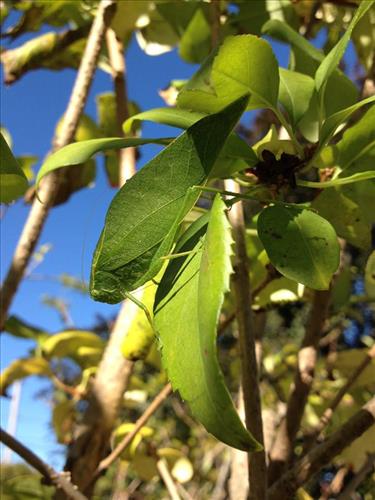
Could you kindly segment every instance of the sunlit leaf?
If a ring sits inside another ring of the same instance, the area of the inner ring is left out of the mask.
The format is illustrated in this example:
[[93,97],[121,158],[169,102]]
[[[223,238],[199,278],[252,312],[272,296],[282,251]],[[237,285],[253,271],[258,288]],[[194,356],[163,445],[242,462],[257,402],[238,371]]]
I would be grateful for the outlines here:
[[52,171],[63,167],[83,164],[93,156],[104,151],[120,149],[128,147],[135,147],[147,144],[159,144],[164,145],[169,143],[172,140],[168,138],[162,139],[121,138],[104,138],[100,139],[93,139],[67,145],[51,155],[47,159],[40,169],[37,175],[36,184],[38,185],[43,177]]
[[[236,412],[218,363],[216,352],[216,328],[225,293],[229,288],[229,278],[232,270],[230,261],[232,240],[230,233],[230,227],[225,215],[225,205],[218,196],[212,208],[206,236],[202,247],[201,238],[206,230],[200,219],[192,225],[176,246],[176,253],[180,252],[193,251],[190,255],[173,260],[169,265],[158,288],[155,304],[155,324],[160,340],[163,364],[174,388],[188,404],[194,416],[217,438],[233,447],[245,450],[259,450],[259,445],[244,427]],[[170,328],[171,321],[175,327]]]
[[371,96],[366,99],[364,99],[355,104],[332,115],[327,118],[324,122],[320,132],[319,144],[322,145],[326,144],[334,134],[339,125],[347,121],[350,116],[358,109],[365,105],[375,101],[375,96]]
[[96,334],[90,331],[76,330],[69,330],[52,335],[43,342],[43,351],[45,356],[49,358],[73,356],[77,354],[80,348],[90,348],[102,351],[104,348],[105,342]]
[[17,359],[10,364],[0,375],[0,394],[5,395],[8,388],[11,385],[16,381],[32,375],[51,376],[52,374],[48,361],[39,357],[35,357],[33,358]]
[[[145,359],[155,338],[155,333],[144,311],[135,304],[132,304],[132,309],[133,315],[129,310],[128,319],[128,328],[124,328],[124,338],[121,347],[121,351],[125,358],[132,360]],[[137,299],[142,302],[145,307],[151,312],[157,287],[155,283],[149,281],[142,290],[135,292]]]
[[280,68],[279,72],[280,78],[279,100],[287,112],[290,120],[293,125],[295,125],[299,122],[306,112],[309,106],[314,90],[314,80],[310,77],[301,73]]
[[1,203],[9,203],[15,200],[24,194],[28,186],[27,179],[22,169],[14,156],[2,134],[0,134],[0,183],[1,181],[0,200]]
[[[217,54],[210,69],[212,57],[208,59],[205,66],[199,70],[194,79],[190,80],[189,84],[182,89],[177,102],[179,107],[207,113],[213,112],[228,104],[246,92],[251,94],[247,109],[268,108],[275,108],[277,103],[279,84],[278,64],[271,47],[269,43],[253,35],[229,36],[224,41]],[[204,75],[211,75],[208,81],[204,79]]]

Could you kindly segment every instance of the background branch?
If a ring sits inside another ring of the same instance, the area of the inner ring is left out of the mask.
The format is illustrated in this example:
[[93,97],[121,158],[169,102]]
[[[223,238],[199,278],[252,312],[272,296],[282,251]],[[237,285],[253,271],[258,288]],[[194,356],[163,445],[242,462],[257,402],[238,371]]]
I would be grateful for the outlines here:
[[[19,239],[11,264],[1,289],[0,296],[0,330],[2,330],[13,298],[22,279],[27,265],[39,238],[59,187],[60,178],[64,174],[57,171],[48,175],[42,183],[39,192],[39,199],[35,198]],[[114,12],[114,0],[101,0],[98,11],[91,28],[87,43],[67,108],[63,118],[60,130],[53,140],[53,149],[56,150],[70,143],[73,139],[88,96],[88,92],[93,78],[106,26]]]
[[366,356],[360,364],[356,368],[345,383],[338,392],[321,417],[318,424],[312,433],[307,436],[307,442],[303,451],[307,452],[312,446],[315,441],[319,436],[330,421],[336,408],[337,408],[341,401],[352,385],[358,378],[375,357],[375,344],[368,352]]
[[268,500],[278,500],[281,498],[292,498],[298,488],[307,482],[312,476],[326,465],[331,462],[333,458],[371,427],[375,421],[375,396],[342,426],[321,444],[312,450],[300,460],[278,480],[272,485],[268,492]]
[[57,473],[54,469],[44,462],[35,454],[16,439],[2,429],[0,429],[0,441],[4,443],[4,445],[10,448],[22,458],[30,465],[43,475],[49,484],[51,484],[60,489],[65,493],[66,497],[75,500],[87,500],[85,496],[69,481],[65,475]]
[[172,387],[169,382],[155,398],[136,422],[132,431],[126,435],[122,441],[118,444],[111,454],[101,461],[95,473],[95,477],[97,477],[115,461],[124,451],[130,444],[136,435],[149,419],[157,410],[172,392]]
[[[93,384],[88,408],[84,415],[83,424],[77,433],[77,437],[70,448],[66,467],[72,471],[72,476],[83,491],[90,493],[98,476],[98,466],[108,453],[110,436],[118,416],[120,407],[133,370],[134,363],[124,357],[121,351],[121,345],[131,322],[138,310],[138,306],[130,301],[126,301],[122,304],[98,368]],[[119,135],[123,135],[122,124],[129,115],[127,98],[124,50],[123,44],[116,36],[113,30],[109,28],[106,33],[106,39],[112,72],[113,83],[117,110],[117,127]],[[127,148],[119,153],[119,177],[121,185],[136,172],[136,157],[134,148]],[[141,292],[135,291],[134,296]]]
[[328,313],[330,297],[330,291],[316,291],[314,295],[312,306],[308,322],[298,355],[297,367],[294,381],[288,401],[286,416],[282,421],[277,432],[274,444],[270,452],[269,479],[270,485],[278,479],[292,456],[294,447],[294,442],[302,420],[307,399],[311,389],[314,378],[315,366],[317,361],[319,341],[324,323]]

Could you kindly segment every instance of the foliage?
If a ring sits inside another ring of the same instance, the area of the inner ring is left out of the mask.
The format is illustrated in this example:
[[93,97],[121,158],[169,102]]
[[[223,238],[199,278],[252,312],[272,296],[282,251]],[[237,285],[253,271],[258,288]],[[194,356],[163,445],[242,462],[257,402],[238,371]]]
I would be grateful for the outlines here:
[[[175,106],[141,111],[134,102],[123,126],[126,137],[119,138],[114,93],[97,96],[98,124],[84,115],[73,143],[47,157],[35,179],[36,190],[45,175],[64,166],[70,179],[69,194],[88,185],[95,177],[94,155],[103,154],[110,184],[117,187],[120,177],[117,150],[155,144],[166,147],[118,190],[111,203],[93,256],[89,289],[93,299],[113,304],[128,298],[141,306],[124,327],[121,354],[135,365],[111,440],[112,448],[134,428],[134,422],[168,379],[209,434],[197,426],[176,395],[140,430],[118,462],[97,485],[98,497],[107,498],[115,481],[115,471],[127,470],[127,487],[139,479],[144,495],[164,495],[157,481],[159,460],[165,460],[173,479],[201,498],[210,498],[228,459],[228,450],[214,439],[241,450],[255,452],[262,447],[241,422],[231,396],[237,392],[241,373],[237,323],[231,320],[237,307],[230,280],[236,263],[228,213],[236,202],[245,206],[246,239],[254,303],[246,305],[256,318],[263,317],[261,373],[260,388],[263,406],[277,419],[281,403],[287,402],[298,360],[298,353],[316,291],[328,290],[330,307],[318,344],[319,359],[294,450],[297,455],[331,401],[374,343],[374,252],[370,253],[375,210],[375,115],[374,96],[359,98],[359,82],[346,75],[342,59],[351,38],[362,66],[362,79],[369,78],[374,69],[369,46],[374,47],[373,26],[374,2],[360,2],[354,13],[352,2],[342,6],[324,3],[284,1],[218,2],[217,34],[214,30],[212,3],[181,1],[176,9],[175,1],[120,2],[111,26],[126,47],[134,33],[144,53],[155,56],[177,47],[183,61],[201,64],[193,76],[180,87]],[[49,377],[54,385],[52,421],[59,443],[74,443],[74,427],[84,416],[96,371],[107,346],[108,329],[69,329],[51,334],[16,317],[8,317],[5,332],[35,342],[29,357],[15,361],[2,372],[1,394],[16,380],[32,375]],[[12,39],[50,24],[66,31],[43,34],[1,55],[9,79],[14,81],[33,69],[75,67],[83,52],[81,40],[96,13],[95,2],[60,2],[52,3],[19,1],[10,7],[20,14],[19,21],[4,33]],[[374,359],[351,386],[324,433],[336,431],[367,400],[374,387]],[[7,187],[1,201],[9,204],[24,194],[28,186],[27,176],[1,135],[1,181]],[[140,138],[144,120],[183,129],[177,137]],[[357,442],[335,458],[337,464],[352,464],[356,472],[363,464],[363,443]],[[268,117],[266,134],[255,137],[246,129],[247,110]],[[288,68],[280,67],[274,52],[273,39],[291,48]],[[234,179],[242,188],[240,194],[223,189],[222,179]],[[326,40],[322,51],[308,40],[319,33]],[[98,67],[108,71],[108,53],[102,49]],[[7,16],[8,2],[4,2],[2,15]]]

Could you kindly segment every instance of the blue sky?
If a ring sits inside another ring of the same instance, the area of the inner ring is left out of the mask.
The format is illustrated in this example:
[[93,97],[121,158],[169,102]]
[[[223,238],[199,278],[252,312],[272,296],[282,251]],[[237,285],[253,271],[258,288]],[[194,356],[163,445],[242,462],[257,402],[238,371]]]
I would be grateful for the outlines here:
[[[116,191],[107,184],[100,159],[98,163],[97,178],[94,188],[79,191],[66,204],[53,208],[38,244],[51,244],[52,248],[36,271],[40,275],[57,276],[63,273],[69,273],[79,278],[88,279],[92,254],[101,229],[107,208]],[[42,160],[49,150],[55,126],[64,111],[67,104],[76,73],[73,69],[56,72],[41,70],[29,73],[11,87],[1,86],[1,124],[10,131],[13,141],[13,148],[16,155],[29,154],[36,155]],[[12,305],[11,313],[19,315],[27,321],[52,332],[60,330],[63,326],[56,312],[41,303],[41,298],[45,294],[62,298],[69,303],[72,318],[77,328],[89,328],[94,322],[97,314],[109,317],[116,314],[118,307],[97,303],[52,281],[38,281],[24,280]],[[182,62],[175,51],[156,57],[146,56],[133,39],[127,53],[128,91],[130,99],[135,100],[143,110],[164,106],[157,90],[165,88],[170,80],[189,78],[195,70],[194,66]],[[50,430],[50,409],[47,401],[34,396],[42,389],[47,387],[49,382],[33,377],[23,382],[17,437],[55,467],[61,467],[63,462],[62,448],[53,441],[53,434]],[[1,281],[3,279],[29,209],[19,200],[7,210],[1,222]],[[15,359],[27,355],[32,343],[3,333],[0,338],[2,369]],[[111,77],[98,69],[91,89],[85,112],[95,118],[96,114],[95,97],[98,93],[112,91]],[[171,136],[171,128],[147,123],[142,130],[145,137]],[[272,43],[281,66],[287,66],[288,50],[284,45]],[[143,147],[139,167],[149,160],[159,149],[155,146]],[[8,415],[9,400],[1,398],[1,426],[6,427]]]

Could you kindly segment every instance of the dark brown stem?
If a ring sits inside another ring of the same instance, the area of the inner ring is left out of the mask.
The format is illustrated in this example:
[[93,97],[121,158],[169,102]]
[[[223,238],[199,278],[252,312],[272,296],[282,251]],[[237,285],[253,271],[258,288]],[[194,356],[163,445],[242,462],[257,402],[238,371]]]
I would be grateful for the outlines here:
[[12,436],[2,429],[0,429],[0,441],[6,446],[13,450],[16,453],[31,466],[41,473],[48,483],[53,485],[64,492],[67,498],[78,500],[87,500],[85,496],[81,493],[78,490],[68,479],[64,474],[59,474],[51,467],[43,461],[29,449]]
[[210,4],[211,36],[211,48],[213,49],[219,44],[220,40],[220,13],[221,15],[220,6],[220,0],[211,0]]
[[307,399],[311,389],[314,378],[315,366],[317,361],[319,341],[325,320],[327,316],[329,307],[330,291],[316,291],[315,293],[308,323],[302,343],[298,353],[298,357],[297,368],[294,381],[288,401],[286,416],[281,423],[277,432],[275,441],[270,454],[269,479],[270,485],[279,478],[292,456],[294,447],[294,442],[302,420]]
[[[35,198],[19,240],[9,269],[0,292],[0,330],[3,329],[10,305],[22,279],[27,265],[36,245],[58,190],[61,173],[54,172],[46,177],[39,190],[39,200]],[[92,25],[83,57],[59,133],[53,140],[54,150],[58,149],[70,143],[73,139],[88,96],[88,92],[93,78],[106,26],[113,14],[114,0],[101,0],[97,15]]]
[[[232,225],[234,238],[236,244],[233,282],[233,286],[236,302],[236,313],[239,335],[240,353],[242,365],[242,383],[245,411],[245,419],[247,427],[258,441],[263,445],[263,432],[258,373],[255,345],[256,340],[251,307],[251,291],[249,275],[249,268],[245,237],[245,223],[242,202],[237,202],[229,212],[229,219]],[[260,500],[266,499],[266,491],[267,485],[265,451],[254,453],[248,455],[249,474],[249,499]],[[225,180],[225,190],[235,192],[241,191],[238,184],[231,180]]]
[[274,500],[292,498],[299,487],[303,485],[317,472],[327,464],[332,462],[333,458],[370,428],[375,423],[375,398],[373,398],[332,435],[327,438],[324,442],[312,450],[295,464],[294,466],[281,476],[271,487],[268,492],[268,500]]

